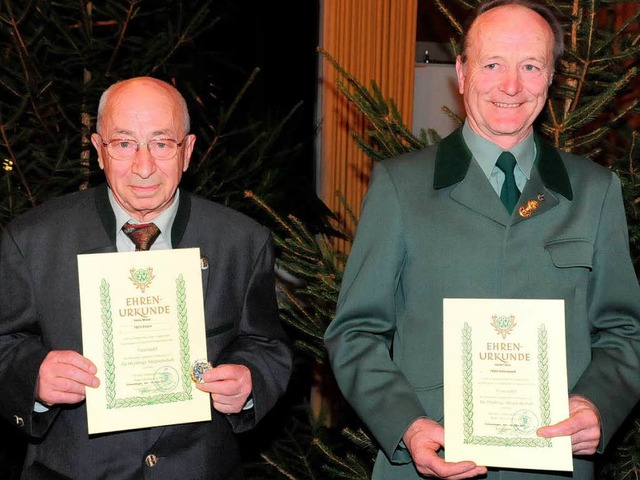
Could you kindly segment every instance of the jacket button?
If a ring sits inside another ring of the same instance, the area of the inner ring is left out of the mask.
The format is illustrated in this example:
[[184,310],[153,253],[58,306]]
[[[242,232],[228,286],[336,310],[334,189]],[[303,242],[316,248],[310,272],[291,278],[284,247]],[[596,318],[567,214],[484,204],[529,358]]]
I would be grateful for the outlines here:
[[19,427],[24,427],[24,419],[21,417],[17,415],[14,415],[13,418],[15,425],[17,425]]
[[145,462],[146,466],[150,467],[154,467],[157,463],[157,456],[154,454],[150,454],[145,457]]

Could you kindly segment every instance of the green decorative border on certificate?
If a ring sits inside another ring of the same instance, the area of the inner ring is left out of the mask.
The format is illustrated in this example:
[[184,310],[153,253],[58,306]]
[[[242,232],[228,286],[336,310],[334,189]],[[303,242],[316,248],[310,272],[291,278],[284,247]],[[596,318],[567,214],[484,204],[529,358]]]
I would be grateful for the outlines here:
[[[519,437],[509,438],[493,436],[474,436],[473,384],[473,364],[471,327],[465,322],[462,331],[462,367],[463,375],[462,379],[463,403],[463,412],[464,418],[463,422],[464,440],[465,444],[496,446],[521,447],[551,447],[552,443],[550,438],[523,438]],[[542,325],[538,329],[538,373],[540,401],[540,413],[543,425],[550,425],[549,371],[548,360],[548,340],[546,328]]]
[[190,353],[186,301],[186,291],[183,276],[179,275],[176,281],[177,310],[180,351],[182,392],[160,394],[146,397],[140,396],[125,398],[116,398],[116,378],[113,339],[113,324],[109,283],[103,278],[100,287],[101,313],[106,386],[105,390],[108,409],[160,404],[183,401],[192,399],[192,383],[189,376],[190,362]]

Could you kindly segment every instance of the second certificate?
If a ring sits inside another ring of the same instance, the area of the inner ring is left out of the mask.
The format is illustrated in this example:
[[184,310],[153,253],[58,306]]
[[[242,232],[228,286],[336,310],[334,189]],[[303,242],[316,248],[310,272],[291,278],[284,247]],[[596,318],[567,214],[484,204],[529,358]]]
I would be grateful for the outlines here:
[[571,446],[569,437],[546,438],[538,437],[536,432],[539,427],[556,423],[568,417],[568,392],[567,388],[564,321],[564,301],[558,300],[469,299],[444,299],[444,343],[445,457],[447,461],[474,460],[478,465],[529,469],[572,470]]

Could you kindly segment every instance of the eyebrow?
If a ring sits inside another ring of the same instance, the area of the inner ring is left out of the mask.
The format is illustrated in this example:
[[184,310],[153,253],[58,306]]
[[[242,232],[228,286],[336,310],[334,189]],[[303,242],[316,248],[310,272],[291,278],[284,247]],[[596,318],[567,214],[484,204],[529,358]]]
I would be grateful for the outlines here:
[[[154,137],[162,135],[170,136],[174,133],[169,129],[163,129],[161,130],[157,130],[151,133],[151,137]],[[114,134],[120,135],[124,135],[128,136],[135,137],[135,133],[131,131],[126,129],[115,129]]]
[[522,61],[528,61],[526,60],[533,61],[545,62],[546,58],[543,54],[542,56],[531,56],[527,57]]
[[[530,56],[519,60],[516,65],[539,64],[542,68],[547,67],[554,68],[549,63],[547,59],[539,57]],[[493,55],[485,58],[478,58],[476,61],[477,64],[484,65],[493,64],[503,62],[507,62],[506,57],[498,56]]]

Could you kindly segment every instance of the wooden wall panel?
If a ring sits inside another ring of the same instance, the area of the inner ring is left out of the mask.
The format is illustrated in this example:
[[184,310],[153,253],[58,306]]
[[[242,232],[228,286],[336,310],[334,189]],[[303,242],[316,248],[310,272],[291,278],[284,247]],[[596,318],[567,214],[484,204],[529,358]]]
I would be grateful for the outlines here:
[[[346,71],[353,75],[365,86],[370,87],[372,80],[376,82],[386,98],[393,98],[407,125],[411,128],[413,113],[413,93],[416,37],[417,0],[324,0],[321,45]],[[351,136],[350,131],[364,132],[365,122],[357,109],[353,108],[337,90],[338,72],[323,58],[321,72],[320,99],[320,127],[318,179],[318,192],[326,204],[343,219],[348,220],[346,209],[339,200],[338,193],[344,196],[348,205],[357,214],[368,185],[371,162],[356,145]],[[348,250],[348,244],[339,242],[338,248],[343,251]]]

